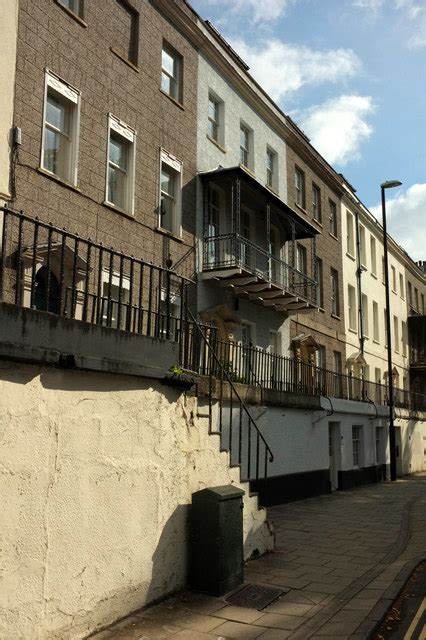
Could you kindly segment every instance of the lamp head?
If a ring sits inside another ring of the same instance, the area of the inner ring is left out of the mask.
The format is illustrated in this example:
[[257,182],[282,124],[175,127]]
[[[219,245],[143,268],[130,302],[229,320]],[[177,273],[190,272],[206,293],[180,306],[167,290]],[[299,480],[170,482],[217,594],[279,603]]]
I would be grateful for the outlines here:
[[402,184],[403,183],[398,180],[391,180],[385,182],[380,185],[382,189],[386,189],[398,187],[402,185]]

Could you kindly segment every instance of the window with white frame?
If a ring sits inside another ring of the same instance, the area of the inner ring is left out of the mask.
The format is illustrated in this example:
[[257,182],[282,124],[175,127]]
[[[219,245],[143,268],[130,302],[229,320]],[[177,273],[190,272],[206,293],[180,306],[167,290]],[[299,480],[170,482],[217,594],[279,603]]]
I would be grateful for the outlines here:
[[223,146],[224,144],[223,119],[223,102],[219,100],[216,95],[211,92],[210,91],[208,99],[208,109],[207,132],[208,137],[217,143]]
[[402,273],[400,273],[399,276],[400,294],[400,296],[404,301],[405,297],[405,292],[404,281],[404,277]]
[[360,259],[361,263],[364,267],[367,265],[366,250],[366,236],[365,229],[361,224],[359,227],[359,231],[360,253]]
[[403,320],[402,322],[401,333],[402,350],[402,354],[405,358],[407,355],[407,329],[406,324]]
[[322,309],[324,305],[324,298],[323,275],[323,261],[317,256],[317,277],[316,300],[316,304]]
[[83,4],[84,0],[57,0],[59,4],[78,16],[83,18]]
[[333,200],[329,199],[329,212],[330,232],[331,234],[336,237],[338,236],[338,225],[337,208],[336,204]]
[[397,316],[393,316],[394,334],[394,348],[395,352],[399,353],[399,327],[398,320]]
[[322,221],[321,197],[321,191],[319,187],[313,183],[312,186],[312,201],[313,219],[321,223]]
[[244,167],[250,168],[251,158],[250,149],[250,145],[251,131],[244,124],[240,123],[240,162]]
[[357,329],[357,320],[356,297],[356,293],[355,289],[352,285],[348,285],[348,306],[349,328],[354,331],[358,330]]
[[101,311],[102,323],[109,327],[123,330],[126,329],[128,319],[130,312],[129,308],[130,292],[130,279],[124,275],[120,278],[120,274],[116,272],[111,273],[105,269],[102,272],[102,296],[99,302]]
[[354,425],[356,426],[352,426],[352,442],[353,464],[354,467],[362,467],[362,426]]
[[181,235],[181,204],[182,190],[181,186],[182,182],[182,163],[173,156],[162,150],[161,153],[161,168],[160,191],[160,214],[159,227],[176,235]]
[[376,276],[377,274],[377,266],[376,245],[376,240],[375,238],[372,234],[370,237],[370,247],[371,267],[371,271],[372,275]]
[[162,64],[161,87],[164,92],[175,100],[181,103],[183,94],[182,88],[183,68],[183,61],[182,56],[166,43],[163,43],[162,56]]
[[368,305],[368,299],[366,295],[362,293],[361,298],[361,308],[363,320],[363,337],[364,337],[368,338],[369,334],[369,328]]
[[304,209],[305,209],[306,203],[305,178],[305,174],[300,168],[296,166],[295,169],[295,201],[297,205]]
[[134,186],[135,162],[136,132],[130,127],[111,114],[109,114],[108,123],[109,134],[108,137],[108,156],[106,190],[106,203],[116,207],[132,215],[134,208]]
[[391,266],[392,284],[392,290],[395,294],[396,292],[397,285],[396,276],[396,270],[394,266]]
[[330,278],[331,298],[332,314],[335,316],[339,316],[340,312],[339,291],[339,282],[338,273],[335,269],[331,268],[330,271]]
[[379,329],[379,313],[378,304],[377,302],[373,300],[373,339],[375,342],[379,342],[380,338]]
[[41,167],[53,175],[73,185],[77,185],[77,171],[79,132],[80,92],[69,85],[47,70],[45,78],[45,94],[43,135],[41,159]]
[[269,188],[277,191],[277,154],[269,147],[267,147],[266,154],[266,183]]
[[346,214],[347,234],[347,252],[350,256],[354,257],[354,217],[348,210]]
[[387,348],[388,342],[388,331],[387,318],[386,307],[384,310],[384,325],[385,341],[385,345]]

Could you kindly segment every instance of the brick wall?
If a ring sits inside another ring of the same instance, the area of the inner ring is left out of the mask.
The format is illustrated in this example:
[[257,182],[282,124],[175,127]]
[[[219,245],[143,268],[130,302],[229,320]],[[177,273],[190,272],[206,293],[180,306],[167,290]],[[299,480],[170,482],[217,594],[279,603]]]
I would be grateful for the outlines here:
[[[311,333],[319,344],[324,346],[326,350],[326,368],[333,368],[333,351],[341,352],[343,366],[345,362],[344,333],[344,313],[342,252],[340,196],[318,177],[313,169],[297,155],[295,151],[287,146],[287,170],[288,204],[292,207],[321,231],[316,239],[316,253],[323,263],[323,309],[309,314],[301,314],[292,317],[291,328],[291,338],[302,333]],[[294,175],[296,165],[305,173],[306,204],[304,210],[296,204],[295,182]],[[340,312],[338,317],[332,316],[331,300],[330,267],[338,271],[339,281],[339,302]],[[321,192],[322,225],[313,219],[312,194],[312,183],[319,187]],[[337,211],[337,238],[330,233],[329,213],[329,199],[335,202]],[[308,262],[308,273],[311,273],[311,254],[309,242],[300,242],[306,246]]]
[[[27,213],[123,251],[160,264],[169,250],[175,262],[194,245],[195,219],[196,123],[197,95],[197,53],[186,37],[178,31],[148,2],[132,0],[132,5],[139,13],[139,39],[137,69],[131,67],[110,50],[110,25],[114,15],[115,0],[93,0],[85,3],[84,25],[70,15],[53,0],[21,0],[20,6],[15,107],[15,124],[22,128],[23,141],[16,170],[17,200],[11,204]],[[81,110],[77,189],[65,186],[39,172],[42,131],[45,67],[81,91]],[[134,220],[104,205],[108,130],[107,113],[112,113],[137,131]],[[183,161],[182,239],[170,238],[157,230],[159,197],[160,146]],[[162,42],[164,37],[184,58],[183,109],[160,91]]]

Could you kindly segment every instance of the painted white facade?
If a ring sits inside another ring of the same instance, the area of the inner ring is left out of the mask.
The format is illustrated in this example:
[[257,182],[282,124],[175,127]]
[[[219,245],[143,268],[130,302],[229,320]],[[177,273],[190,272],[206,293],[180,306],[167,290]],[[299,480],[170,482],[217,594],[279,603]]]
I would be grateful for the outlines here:
[[[198,86],[198,97],[197,166],[199,174],[221,167],[234,167],[240,165],[240,124],[242,123],[251,130],[250,169],[260,183],[266,186],[267,178],[267,148],[275,152],[275,191],[284,202],[287,198],[286,146],[284,141],[240,94],[214,65],[201,53],[199,57]],[[238,307],[235,311],[239,318],[250,325],[253,343],[265,348],[270,346],[270,330],[279,332],[281,345],[285,351],[289,344],[289,322],[284,314],[269,310],[243,299],[238,301]],[[198,292],[198,307],[201,312],[216,306],[226,304],[233,308],[235,303],[232,294],[215,282],[209,282],[199,279]],[[220,146],[210,139],[207,132],[208,120],[208,103],[210,94],[215,96],[220,103]],[[198,241],[197,262],[199,272],[202,267],[203,209],[203,197],[201,181],[199,179],[197,193],[197,233]],[[241,330],[237,325],[232,333],[234,339],[241,340]],[[224,214],[230,217],[230,211]]]
[[13,116],[17,37],[18,21],[18,0],[1,0],[0,5],[0,23],[2,38],[1,48],[0,85],[1,89],[0,94],[0,204],[10,197],[9,188],[10,157]]
[[239,469],[229,467],[229,453],[220,452],[219,436],[209,436],[207,420],[198,418],[197,399],[184,397],[154,381],[138,377],[79,371],[68,371],[4,361],[0,362],[0,397],[3,403],[0,418],[1,449],[2,543],[0,575],[0,638],[16,640],[43,639],[78,639],[185,585],[189,547],[188,512],[192,492],[208,487],[230,484],[244,488],[244,556],[272,549],[273,539],[265,518],[265,511],[257,508],[257,498],[248,496],[248,484],[240,482]]
[[[364,259],[362,259],[361,291],[367,298],[367,314],[363,316],[364,332],[366,338],[364,342],[364,357],[367,363],[366,379],[384,384],[387,378],[387,361],[385,323],[385,311],[386,305],[383,266],[383,255],[382,228],[369,212],[361,206],[356,207],[348,198],[343,198],[342,210],[343,268],[346,345],[346,357],[349,358],[360,351],[360,322],[358,312],[359,301],[358,296],[356,248],[356,208],[359,213],[359,226],[365,240]],[[389,245],[389,267],[392,338],[392,361],[399,374],[395,381],[395,387],[408,389],[409,377],[409,351],[407,341],[407,326],[408,310],[406,298],[406,265],[390,241]],[[348,286],[354,287],[355,293],[356,321],[355,326],[351,320],[349,294]],[[352,220],[353,242],[348,237],[348,217]],[[375,326],[373,303],[377,303],[377,321]],[[375,246],[375,268],[372,254],[372,241]],[[395,335],[394,316],[397,324],[397,335]],[[395,276],[395,288],[392,284]]]

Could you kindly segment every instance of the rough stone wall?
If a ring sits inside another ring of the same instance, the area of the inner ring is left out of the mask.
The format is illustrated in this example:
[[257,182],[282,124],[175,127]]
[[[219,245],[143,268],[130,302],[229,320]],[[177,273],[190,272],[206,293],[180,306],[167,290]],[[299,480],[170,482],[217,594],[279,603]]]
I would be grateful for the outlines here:
[[[0,394],[2,409],[0,416],[0,472],[2,501],[0,575],[0,637],[21,640],[76,639],[156,599],[185,585],[188,541],[187,516],[192,492],[204,487],[231,483],[240,486],[238,469],[230,469],[228,454],[219,451],[218,437],[208,436],[206,421],[197,419],[197,402],[195,398],[185,398],[159,383],[136,377],[73,371],[0,361]],[[244,514],[245,556],[271,548],[272,539],[265,521],[265,511],[257,511],[257,500],[246,496]]]
[[[130,66],[110,50],[112,43],[110,29],[114,16],[115,0],[93,0],[84,3],[84,19],[86,26],[71,16],[55,0],[20,0],[14,123],[23,129],[17,169],[17,198],[14,207],[81,235],[157,264],[170,252],[175,262],[194,246],[195,218],[196,127],[197,117],[197,52],[186,37],[179,31],[149,2],[134,0],[131,4],[139,13],[139,53],[136,68]],[[39,172],[42,132],[45,67],[81,91],[81,107],[77,190]],[[137,131],[134,219],[104,205],[105,193],[107,149],[107,119],[109,111]],[[158,232],[159,183],[160,178],[160,146],[183,162],[182,239]],[[182,55],[184,71],[182,107],[160,91],[161,73],[161,57],[163,38]],[[192,252],[187,267],[188,274],[192,273],[194,258]]]

